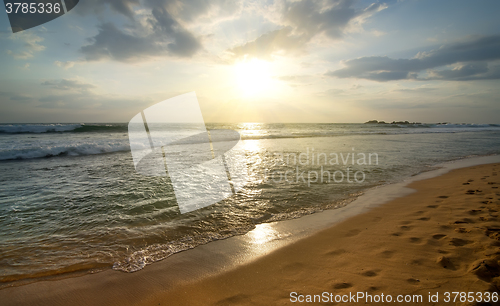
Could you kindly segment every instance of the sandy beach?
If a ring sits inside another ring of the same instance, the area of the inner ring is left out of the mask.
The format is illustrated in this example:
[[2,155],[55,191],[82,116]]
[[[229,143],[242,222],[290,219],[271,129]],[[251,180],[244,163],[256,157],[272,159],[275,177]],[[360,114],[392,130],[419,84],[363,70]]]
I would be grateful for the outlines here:
[[130,306],[320,305],[500,305],[500,17],[500,1],[406,0],[195,0],[5,1],[5,11],[0,18],[0,306]]
[[444,304],[445,292],[499,292],[499,231],[498,214],[500,199],[498,172],[500,164],[493,164],[456,170],[439,177],[414,183],[408,186],[417,190],[414,194],[392,201],[365,214],[359,215],[313,236],[281,249],[258,261],[230,272],[195,283],[177,288],[166,294],[151,297],[144,305],[167,301],[176,305],[193,305],[199,303],[212,305],[284,305],[291,304],[291,291],[305,296],[328,292],[341,295],[359,292],[366,292],[373,295],[389,295],[422,294],[426,304],[428,295],[438,293],[441,301],[432,304]]
[[[200,268],[209,254],[202,254],[203,248],[197,248],[186,253],[196,254],[188,261],[182,261],[181,256],[173,256],[136,273],[124,273],[111,271],[59,280],[38,282],[0,290],[0,299],[3,305],[224,305],[287,305],[308,300],[333,304],[387,304],[379,298],[390,295],[393,304],[400,295],[405,304],[448,305],[473,305],[489,296],[491,306],[500,286],[499,248],[500,244],[498,213],[500,206],[500,164],[489,164],[454,170],[441,176],[412,183],[408,186],[416,191],[348,219],[313,235],[277,249],[247,264],[224,267],[223,261],[217,268],[205,267],[204,276],[186,274],[186,265],[198,264]],[[345,303],[337,300],[362,293],[365,297],[353,302],[352,297]],[[452,292],[473,293],[474,303],[470,297],[455,296]],[[410,303],[404,302],[404,298],[413,299]],[[368,295],[372,295],[372,302],[366,300]],[[225,271],[214,274],[217,269]]]

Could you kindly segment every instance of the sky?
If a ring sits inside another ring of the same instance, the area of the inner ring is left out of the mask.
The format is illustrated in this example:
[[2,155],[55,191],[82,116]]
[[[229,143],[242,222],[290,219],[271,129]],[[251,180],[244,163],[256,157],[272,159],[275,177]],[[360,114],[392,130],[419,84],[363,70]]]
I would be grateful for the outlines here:
[[39,26],[12,34],[7,14],[0,11],[0,123],[128,122],[133,116],[149,106],[184,93],[196,92],[205,122],[276,122],[333,123],[364,122],[369,120],[500,124],[500,1],[440,0],[404,0],[383,2],[360,0],[253,0],[80,0],[79,4],[65,15]]

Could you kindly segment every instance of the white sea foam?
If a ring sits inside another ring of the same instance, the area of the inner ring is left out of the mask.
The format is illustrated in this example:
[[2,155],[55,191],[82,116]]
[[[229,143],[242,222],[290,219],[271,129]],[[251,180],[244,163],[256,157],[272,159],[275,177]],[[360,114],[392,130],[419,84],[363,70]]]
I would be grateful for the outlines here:
[[96,141],[80,142],[56,144],[54,143],[35,145],[30,145],[20,144],[16,147],[15,145],[8,148],[0,148],[0,160],[25,159],[59,156],[78,156],[99,154],[124,151],[129,151],[130,148],[127,140],[115,140],[110,142],[104,141]]
[[0,133],[7,133],[11,134],[20,133],[36,133],[59,132],[65,132],[70,131],[83,126],[80,124],[14,124],[10,125],[0,125]]
[[[27,159],[60,156],[80,156],[125,151],[131,150],[127,136],[127,126],[123,124],[5,124],[0,126],[0,160]],[[448,133],[495,131],[500,131],[500,126],[492,124],[447,124],[349,124],[299,125],[291,124],[287,125],[271,124],[265,125],[263,129],[231,126],[231,128],[238,130],[242,140],[249,140],[295,138],[328,137],[333,137],[355,135],[376,135]],[[207,126],[209,130],[220,128],[217,124]],[[133,145],[143,146],[145,144],[138,143]]]

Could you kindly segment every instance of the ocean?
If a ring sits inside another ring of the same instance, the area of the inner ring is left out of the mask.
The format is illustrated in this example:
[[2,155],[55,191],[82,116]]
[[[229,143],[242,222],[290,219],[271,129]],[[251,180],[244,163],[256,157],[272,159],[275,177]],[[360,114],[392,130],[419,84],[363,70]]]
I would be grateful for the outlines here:
[[127,123],[94,124],[0,124],[0,282],[3,287],[18,281],[24,281],[76,272],[94,272],[109,268],[125,272],[134,272],[178,252],[216,240],[246,233],[258,224],[295,218],[321,211],[345,206],[369,188],[402,181],[409,177],[432,169],[436,164],[468,157],[500,154],[500,125],[485,124],[285,124],[242,123],[238,124],[207,124],[207,129],[232,129],[240,132],[245,158],[240,161],[247,168],[247,183],[234,195],[213,205],[184,214],[180,213],[170,178],[143,176],[135,171],[129,143]]

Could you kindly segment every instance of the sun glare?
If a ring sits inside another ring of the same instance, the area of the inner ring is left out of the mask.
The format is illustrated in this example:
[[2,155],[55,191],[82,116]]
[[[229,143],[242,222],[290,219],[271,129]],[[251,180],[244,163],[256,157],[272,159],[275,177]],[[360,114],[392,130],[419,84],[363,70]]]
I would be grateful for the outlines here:
[[265,61],[255,59],[251,59],[253,60],[238,63],[235,65],[236,77],[237,84],[241,93],[245,97],[254,97],[265,94],[270,90],[272,80],[270,70],[270,64]]

